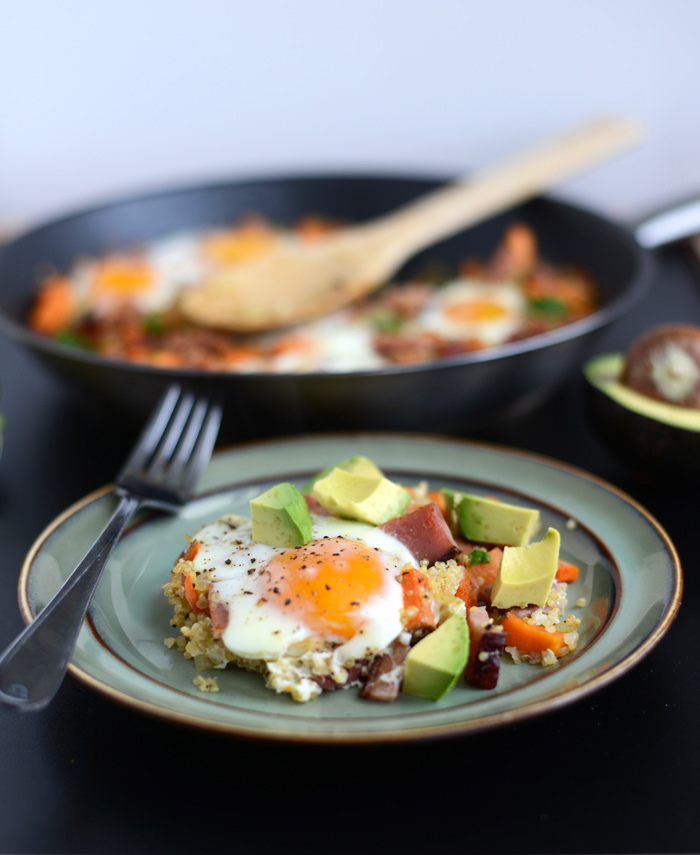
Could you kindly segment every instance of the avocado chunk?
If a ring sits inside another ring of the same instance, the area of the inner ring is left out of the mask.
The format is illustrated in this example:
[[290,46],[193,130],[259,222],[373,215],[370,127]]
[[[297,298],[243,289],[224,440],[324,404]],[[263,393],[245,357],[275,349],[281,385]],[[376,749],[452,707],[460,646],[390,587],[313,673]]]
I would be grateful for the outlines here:
[[382,477],[383,473],[371,460],[363,456],[353,456],[328,467],[323,470],[308,482],[303,489],[304,494],[312,494],[315,483],[319,480],[329,475],[333,469],[338,468],[355,474],[364,475],[370,477]]
[[466,539],[473,543],[521,546],[529,543],[539,524],[539,510],[518,506],[488,498],[463,493],[456,507],[456,516],[459,529]]
[[453,614],[432,632],[425,636],[410,649],[405,661],[402,691],[407,694],[421,698],[437,701],[453,687],[464,671],[468,659],[470,637],[466,618],[460,614]]
[[309,510],[305,499],[298,489],[290,483],[285,482],[274,486],[250,502],[252,529],[252,537],[255,542],[277,547],[289,547],[300,546],[312,540],[312,524]]
[[383,476],[360,474],[336,467],[326,476],[316,481],[313,488],[313,495],[325,509],[338,516],[369,523],[373,525],[379,525],[402,513],[408,505],[410,495],[406,489]]
[[560,536],[557,530],[550,527],[540,542],[518,547],[505,547],[500,566],[491,591],[491,602],[494,607],[503,609],[533,605],[542,606],[546,603],[558,566],[560,543]]

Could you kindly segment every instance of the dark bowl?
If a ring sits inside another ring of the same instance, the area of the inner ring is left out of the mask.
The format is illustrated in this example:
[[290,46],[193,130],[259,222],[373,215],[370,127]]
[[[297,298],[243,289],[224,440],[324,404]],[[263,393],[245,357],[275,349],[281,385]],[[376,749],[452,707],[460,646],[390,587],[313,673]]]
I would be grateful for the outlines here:
[[227,402],[223,434],[230,439],[336,429],[397,429],[465,433],[518,415],[542,402],[558,385],[575,374],[598,332],[618,318],[643,294],[649,279],[650,257],[624,228],[581,208],[541,197],[476,226],[419,254],[399,275],[409,274],[435,259],[453,266],[466,257],[488,257],[511,222],[524,221],[535,229],[543,256],[554,263],[572,263],[586,269],[600,284],[604,302],[595,314],[563,328],[524,341],[428,363],[338,374],[236,374],[152,368],[107,360],[34,334],[24,324],[40,271],[68,268],[77,256],[102,253],[177,231],[230,223],[241,215],[257,210],[276,222],[289,223],[310,212],[357,222],[380,215],[441,185],[440,180],[397,176],[347,175],[273,178],[210,184],[123,199],[61,218],[27,232],[0,250],[0,329],[30,351],[90,411],[132,426],[142,421],[169,381],[208,382],[226,392]]

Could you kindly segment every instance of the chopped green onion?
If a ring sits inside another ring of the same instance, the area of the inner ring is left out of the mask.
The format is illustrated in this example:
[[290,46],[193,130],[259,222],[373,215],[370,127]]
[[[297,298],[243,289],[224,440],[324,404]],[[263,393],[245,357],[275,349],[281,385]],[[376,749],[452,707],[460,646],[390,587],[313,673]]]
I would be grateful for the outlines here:
[[558,318],[567,315],[567,306],[561,301],[552,297],[538,297],[529,299],[528,304],[529,311],[534,314],[541,315],[551,318]]
[[396,313],[385,310],[379,310],[369,315],[369,320],[373,327],[378,332],[392,334],[400,332],[404,324],[404,319]]
[[469,561],[468,566],[472,566],[478,564],[484,564],[489,563],[491,559],[489,554],[487,551],[479,549],[473,549],[468,556]]
[[81,349],[92,349],[89,340],[83,336],[81,334],[71,330],[66,329],[58,332],[54,337],[57,341],[63,344]]
[[142,319],[142,325],[145,333],[155,336],[160,336],[165,333],[167,326],[165,320],[162,315],[156,314],[147,314]]

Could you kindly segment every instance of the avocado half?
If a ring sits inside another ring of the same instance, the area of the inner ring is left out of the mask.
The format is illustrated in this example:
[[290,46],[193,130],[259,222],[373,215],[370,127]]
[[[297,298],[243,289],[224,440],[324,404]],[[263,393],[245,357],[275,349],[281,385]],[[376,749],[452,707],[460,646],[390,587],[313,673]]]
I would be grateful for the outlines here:
[[690,481],[700,477],[700,409],[681,407],[651,399],[625,386],[620,382],[625,358],[623,353],[609,353],[592,358],[584,366],[586,408],[593,427],[608,450],[640,479],[646,481],[669,479],[677,481]]

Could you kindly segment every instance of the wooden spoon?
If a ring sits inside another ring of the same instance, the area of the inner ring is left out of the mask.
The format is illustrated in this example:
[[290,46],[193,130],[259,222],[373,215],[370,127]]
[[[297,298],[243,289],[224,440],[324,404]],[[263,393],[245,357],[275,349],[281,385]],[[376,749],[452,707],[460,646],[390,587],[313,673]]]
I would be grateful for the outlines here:
[[305,321],[326,314],[365,295],[388,280],[406,260],[425,247],[542,192],[567,177],[631,146],[642,138],[640,128],[632,121],[605,117],[586,124],[461,181],[441,188],[387,215],[307,243],[290,235],[279,239],[265,253],[249,261],[223,268],[183,294],[179,305],[186,317],[200,324],[239,332],[258,332]]

